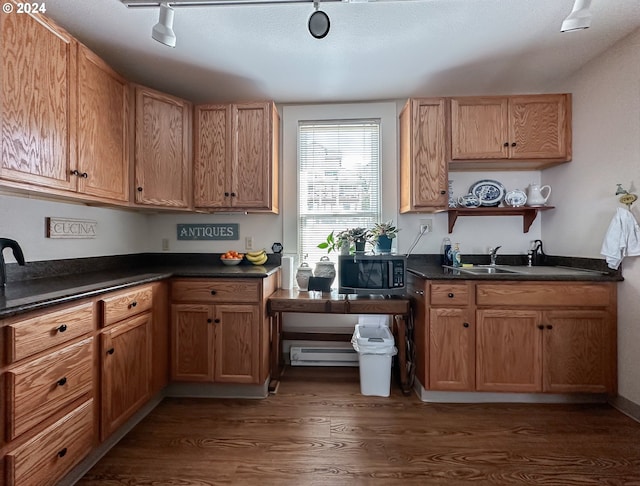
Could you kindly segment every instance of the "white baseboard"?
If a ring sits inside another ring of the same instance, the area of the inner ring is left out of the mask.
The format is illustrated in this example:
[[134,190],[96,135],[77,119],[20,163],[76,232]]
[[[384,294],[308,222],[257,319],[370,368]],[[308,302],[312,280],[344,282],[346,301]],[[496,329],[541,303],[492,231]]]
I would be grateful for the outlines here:
[[609,403],[615,408],[624,414],[628,416],[638,422],[640,422],[640,405],[624,397],[620,396],[610,397]]

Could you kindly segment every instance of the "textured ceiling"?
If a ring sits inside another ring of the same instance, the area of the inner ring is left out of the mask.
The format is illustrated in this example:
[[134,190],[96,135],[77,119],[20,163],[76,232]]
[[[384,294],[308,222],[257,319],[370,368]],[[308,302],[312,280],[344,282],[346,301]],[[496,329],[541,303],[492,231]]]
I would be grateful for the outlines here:
[[174,28],[177,38],[176,48],[167,47],[151,39],[151,28],[158,20],[158,9],[129,9],[118,0],[46,0],[47,14],[109,62],[114,68],[130,79],[197,102],[220,102],[271,99],[279,103],[335,102],[398,99],[413,96],[433,96],[544,92],[622,38],[640,27],[640,0],[593,0],[590,10],[593,16],[591,29],[560,34],[560,25],[572,8],[574,0],[447,0],[383,1],[367,3],[319,3],[331,20],[331,30],[323,40],[314,39],[307,30],[307,21],[313,10],[312,4],[175,8]]

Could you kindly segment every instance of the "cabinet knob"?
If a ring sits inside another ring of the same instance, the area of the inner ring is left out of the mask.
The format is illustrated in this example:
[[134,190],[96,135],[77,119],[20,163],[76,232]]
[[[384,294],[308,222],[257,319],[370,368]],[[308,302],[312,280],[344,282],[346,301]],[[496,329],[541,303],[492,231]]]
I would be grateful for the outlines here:
[[60,386],[64,386],[67,382],[67,378],[65,377],[64,377],[57,381],[57,385]]
[[415,290],[414,292],[418,295],[424,296],[422,295],[424,295],[424,291],[422,290]]
[[130,307],[136,307],[137,305],[137,301],[133,301],[132,303],[131,301]]
[[217,291],[215,290],[211,290],[211,295],[216,295],[217,293]]
[[61,458],[65,456],[67,452],[67,448],[66,447],[62,449],[56,454]]
[[83,172],[80,176],[83,178],[88,178],[88,174],[87,172]]
[[441,195],[445,195],[447,192],[448,191],[442,190],[440,192]]
[[113,347],[107,350],[107,354],[112,355],[114,354],[115,350]]
[[515,147],[516,146],[516,142],[513,142],[511,145],[511,147]]
[[230,193],[229,195],[229,192],[225,192],[224,195],[225,197],[229,197]]
[[66,331],[67,329],[67,325],[65,324],[63,324],[56,328],[57,331],[61,333]]
[[454,293],[448,293],[448,298],[454,298]]
[[549,330],[553,329],[553,326],[552,325],[548,325],[545,327]]
[[207,321],[207,323],[212,323],[212,319],[208,318]]
[[220,324],[220,320],[221,319],[218,318],[214,319],[214,323],[218,324],[219,322]]
[[464,324],[463,322],[463,327],[467,328],[471,325],[469,323],[465,322]]
[[137,186],[137,191],[140,192],[144,191],[143,190],[143,189],[140,185],[138,188]]
[[542,330],[543,328],[544,330],[544,326],[542,325],[538,325],[538,327],[537,325],[538,329]]
[[235,192],[231,192],[231,195],[232,197],[236,197],[236,193]]
[[79,176],[79,171],[75,169],[70,171],[70,175]]
[[509,143],[508,142],[504,142],[503,145],[504,147],[508,147],[509,145]]

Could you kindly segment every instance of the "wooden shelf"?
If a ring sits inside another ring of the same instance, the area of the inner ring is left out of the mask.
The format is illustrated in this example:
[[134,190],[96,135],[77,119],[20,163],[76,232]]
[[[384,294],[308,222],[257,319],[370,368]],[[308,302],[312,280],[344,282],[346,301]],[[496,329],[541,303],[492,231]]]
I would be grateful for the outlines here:
[[528,207],[489,207],[448,209],[448,232],[452,233],[456,221],[459,216],[523,216],[523,232],[526,233],[529,231],[531,225],[536,218],[539,211],[554,209],[554,206]]

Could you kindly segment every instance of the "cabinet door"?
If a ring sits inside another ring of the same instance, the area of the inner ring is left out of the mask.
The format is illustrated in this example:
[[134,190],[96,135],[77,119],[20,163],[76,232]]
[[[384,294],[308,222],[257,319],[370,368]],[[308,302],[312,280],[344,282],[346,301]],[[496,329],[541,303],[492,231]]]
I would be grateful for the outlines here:
[[57,189],[75,190],[77,178],[70,173],[75,167],[75,152],[70,145],[75,141],[76,59],[77,50],[75,42],[68,34],[49,23],[43,17],[24,14],[0,14],[0,60],[0,93],[1,155],[0,178]]
[[432,308],[430,312],[429,339],[429,390],[460,390],[473,391],[475,387],[475,330],[470,309],[465,308]]
[[445,99],[417,99],[411,100],[400,115],[400,211],[404,213],[413,211],[443,209],[447,207],[447,194],[448,182],[447,159],[446,126],[446,106]]
[[451,155],[453,160],[494,159],[503,159],[508,157],[509,136],[508,119],[508,98],[502,97],[466,97],[451,99]]
[[248,383],[257,384],[259,380],[260,348],[260,317],[259,306],[253,305],[216,305],[214,323],[215,329],[215,382]]
[[213,306],[198,304],[173,304],[172,309],[172,333],[171,376],[172,380],[212,382],[214,378],[214,355]]
[[127,320],[104,331],[101,335],[102,392],[101,413],[101,440],[105,439],[120,426],[148,400],[150,394],[151,380],[151,312]]
[[476,359],[476,390],[481,391],[524,392],[537,392],[542,390],[542,344],[541,317],[538,311],[508,309],[502,310],[477,310],[476,320],[477,324],[476,335],[477,342]]
[[189,208],[191,203],[190,124],[191,105],[185,101],[147,88],[137,87],[136,92],[135,137],[135,200],[137,204],[176,208]]
[[78,181],[78,191],[106,199],[126,202],[129,198],[129,142],[128,138],[129,92],[128,82],[114,71],[105,63],[87,48],[80,46],[78,52],[78,139],[77,143],[79,176]]
[[275,108],[272,103],[249,103],[232,105],[233,133],[233,160],[231,170],[231,206],[239,208],[272,210],[272,189],[277,179],[273,164],[278,162],[273,160],[273,129],[279,129],[272,125],[272,112]]
[[510,132],[509,136],[510,146],[510,158],[517,159],[570,159],[570,130],[567,113],[570,107],[567,95],[561,94],[559,95],[545,95],[510,97],[509,106]]
[[232,201],[231,172],[232,147],[231,128],[231,105],[203,105],[195,107],[194,168],[194,207],[209,208],[225,208],[230,206]]
[[543,369],[544,391],[560,393],[583,392],[592,392],[603,393],[611,391],[611,347],[612,335],[609,314],[603,311],[560,310],[545,312],[543,317],[544,331],[544,356]]
[[407,273],[409,294],[412,302],[414,329],[415,363],[415,376],[426,389],[429,386],[427,380],[429,375],[428,360],[429,355],[427,326],[428,324],[426,316],[427,306],[425,301],[426,287],[426,280]]

